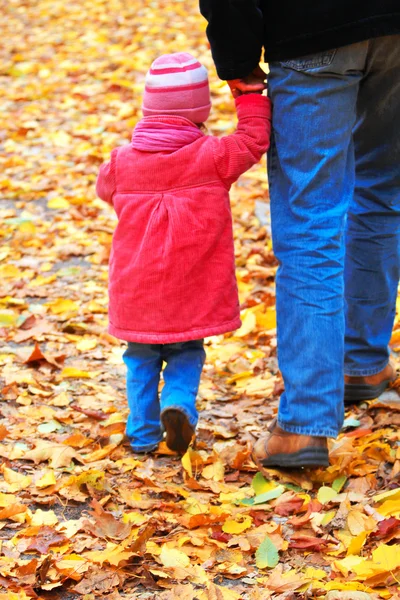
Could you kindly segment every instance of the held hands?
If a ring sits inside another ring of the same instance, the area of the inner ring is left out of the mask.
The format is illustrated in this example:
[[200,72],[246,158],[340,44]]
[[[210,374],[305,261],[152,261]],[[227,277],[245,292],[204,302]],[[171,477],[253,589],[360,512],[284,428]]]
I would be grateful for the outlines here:
[[239,79],[228,80],[227,82],[231,90],[232,95],[235,98],[243,94],[253,93],[257,93],[261,94],[266,87],[266,75],[259,65],[248,75],[249,76]]

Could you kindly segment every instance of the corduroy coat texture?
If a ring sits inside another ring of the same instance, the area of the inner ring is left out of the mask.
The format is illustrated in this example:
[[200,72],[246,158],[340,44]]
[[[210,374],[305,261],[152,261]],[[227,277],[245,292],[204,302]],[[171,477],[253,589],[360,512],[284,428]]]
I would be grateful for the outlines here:
[[[229,190],[238,177],[259,160],[269,146],[271,109],[269,99],[258,94],[242,95],[236,100],[238,123],[236,133],[220,138],[206,135],[174,152],[145,152],[136,150],[129,144],[113,150],[110,161],[101,167],[96,187],[98,196],[113,205],[119,218],[113,238],[109,274],[109,330],[112,335],[127,341],[162,344],[197,339],[234,330],[240,326],[239,306],[235,273],[233,240]],[[180,121],[181,117],[172,117],[171,125]]]

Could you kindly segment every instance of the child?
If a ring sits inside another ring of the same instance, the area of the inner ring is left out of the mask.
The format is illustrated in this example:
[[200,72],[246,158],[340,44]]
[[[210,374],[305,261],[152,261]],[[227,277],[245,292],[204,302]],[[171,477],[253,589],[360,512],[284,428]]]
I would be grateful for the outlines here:
[[[270,131],[270,101],[260,94],[242,95],[235,100],[239,122],[235,134],[221,138],[205,135],[201,128],[209,115],[211,105],[207,71],[194,57],[185,52],[158,57],[147,74],[143,103],[144,118],[136,125],[131,143],[113,150],[110,161],[101,167],[96,187],[98,196],[114,206],[119,220],[113,239],[109,278],[109,332],[129,344],[123,358],[127,368],[127,393],[130,412],[126,430],[134,452],[148,452],[156,448],[166,432],[166,444],[172,450],[184,452],[192,440],[198,418],[195,404],[205,355],[202,338],[227,332],[240,328],[239,307],[235,274],[233,236],[228,188],[239,176],[259,160],[268,147]],[[166,364],[163,376],[165,384],[159,400],[158,389],[163,360]]]

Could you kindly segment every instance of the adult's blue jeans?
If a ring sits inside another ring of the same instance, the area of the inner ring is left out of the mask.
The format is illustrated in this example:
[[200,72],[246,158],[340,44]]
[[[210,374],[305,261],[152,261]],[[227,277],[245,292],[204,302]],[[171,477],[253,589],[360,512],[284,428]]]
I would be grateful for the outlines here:
[[344,374],[358,376],[376,374],[387,365],[389,358],[388,345],[393,325],[399,276],[400,232],[400,35],[383,37],[296,59],[271,64],[268,85],[273,107],[273,136],[268,162],[274,252],[280,263],[277,275],[276,290],[279,363],[285,385],[279,408],[278,424],[288,432],[317,436],[336,437],[343,423]]
[[[198,414],[196,408],[196,398],[205,357],[205,353],[202,339],[193,341],[167,344],[143,344],[129,342],[123,357],[127,370],[127,393],[129,412],[126,429],[126,433],[135,452],[147,452],[155,449],[163,437],[160,418],[162,411],[171,408],[179,409],[186,415],[191,425],[195,428],[198,420]],[[167,363],[163,372],[164,386],[159,397],[158,391],[163,362]]]

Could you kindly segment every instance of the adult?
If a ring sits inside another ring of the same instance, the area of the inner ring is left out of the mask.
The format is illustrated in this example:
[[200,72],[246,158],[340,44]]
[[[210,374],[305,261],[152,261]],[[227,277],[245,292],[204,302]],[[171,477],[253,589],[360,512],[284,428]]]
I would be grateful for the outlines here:
[[302,0],[200,0],[200,8],[208,23],[207,33],[219,77],[227,81],[235,95],[262,88],[263,78],[258,67],[263,47],[265,61],[269,63],[268,89],[273,105],[273,133],[268,163],[274,251],[280,263],[276,283],[279,364],[285,384],[277,419],[270,428],[269,434],[256,442],[252,455],[261,470],[265,467],[327,466],[328,462],[327,438],[337,436],[343,424],[344,404],[377,397],[396,376],[389,362],[388,345],[393,325],[399,276],[400,234],[400,5],[398,0]]

